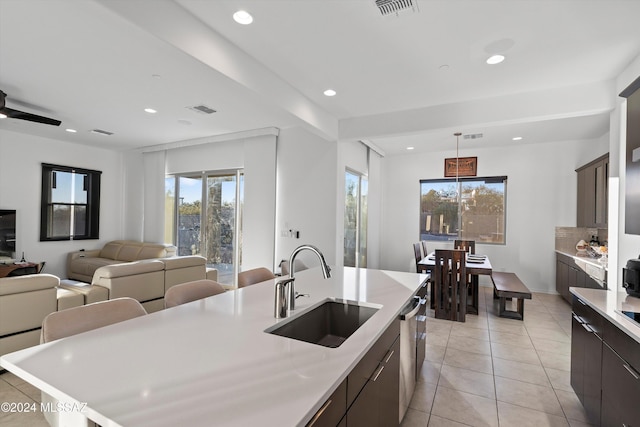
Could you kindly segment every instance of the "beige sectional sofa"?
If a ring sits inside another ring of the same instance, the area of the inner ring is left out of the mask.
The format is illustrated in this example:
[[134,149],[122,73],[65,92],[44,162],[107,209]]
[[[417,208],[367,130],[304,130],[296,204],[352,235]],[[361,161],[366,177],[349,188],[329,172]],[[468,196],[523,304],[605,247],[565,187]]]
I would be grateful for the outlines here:
[[21,276],[0,278],[0,355],[8,353],[39,344],[40,330],[43,319],[50,313],[64,309],[83,305],[84,301],[82,296],[71,291],[58,288],[59,278],[49,274],[34,274]]
[[164,309],[164,295],[171,286],[190,281],[204,279],[217,280],[217,270],[207,268],[205,258],[198,256],[163,256],[175,254],[175,247],[169,245],[144,243],[129,241],[114,241],[106,244],[102,250],[72,252],[68,257],[68,276],[70,280],[62,280],[60,287],[84,295],[84,304],[123,297],[131,297],[141,302],[148,313]]
[[116,240],[106,243],[102,249],[86,251],[78,251],[70,253],[67,260],[67,278],[82,282],[91,283],[95,272],[99,268],[109,265],[142,260],[175,257],[177,248],[173,245],[158,243],[150,243],[127,240]]

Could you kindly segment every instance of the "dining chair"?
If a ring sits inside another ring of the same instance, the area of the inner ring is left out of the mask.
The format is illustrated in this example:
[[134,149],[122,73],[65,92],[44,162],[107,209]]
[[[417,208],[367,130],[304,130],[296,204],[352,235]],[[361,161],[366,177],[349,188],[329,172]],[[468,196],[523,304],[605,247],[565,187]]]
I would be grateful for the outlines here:
[[204,279],[188,282],[187,282],[173,286],[166,291],[164,299],[165,308],[169,308],[173,307],[219,294],[225,292],[225,288],[219,283],[212,280]]
[[[45,343],[78,334],[142,316],[147,314],[146,310],[137,300],[127,297],[88,304],[51,313],[43,319],[40,342]],[[50,426],[55,427],[60,425],[59,413],[43,411],[43,415]],[[46,393],[41,391],[42,402],[47,407],[56,408],[59,401]],[[96,426],[94,422],[84,419],[82,425],[87,427]]]
[[464,250],[468,253],[471,254],[475,254],[475,240],[454,240],[454,249],[460,249]]
[[[470,304],[474,307],[477,306],[479,287],[479,280],[477,275],[467,274],[468,294],[471,298],[473,302]],[[454,249],[460,249],[464,250],[469,254],[475,254],[476,244],[475,240],[454,240]]]
[[427,271],[426,266],[423,266],[418,263],[423,259],[423,256],[421,252],[421,244],[419,243],[414,243],[413,245],[416,268],[417,273],[426,273]]
[[434,293],[435,317],[437,318],[463,322],[465,321],[467,302],[467,278],[465,262],[466,254],[464,250],[435,250],[435,266],[433,267],[434,285]]
[[237,287],[240,288],[244,287],[275,278],[274,273],[268,269],[264,267],[260,267],[241,272],[238,275]]
[[[286,276],[289,275],[289,261],[287,260],[282,260],[280,264],[280,267],[282,276]],[[296,272],[308,269],[308,265],[307,267],[302,260],[295,259],[294,261],[294,265],[295,271]]]
[[423,256],[426,257],[428,254],[429,253],[427,247],[427,242],[423,240],[421,242]]

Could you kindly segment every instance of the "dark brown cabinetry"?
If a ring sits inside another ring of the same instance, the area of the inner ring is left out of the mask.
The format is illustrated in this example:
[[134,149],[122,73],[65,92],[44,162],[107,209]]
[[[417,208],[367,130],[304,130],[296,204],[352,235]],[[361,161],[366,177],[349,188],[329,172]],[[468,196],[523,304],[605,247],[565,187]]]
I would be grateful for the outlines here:
[[316,413],[306,426],[321,427],[329,426],[348,427],[365,427],[378,426],[382,427],[397,426],[399,422],[399,409],[400,325],[399,320],[395,320],[351,372],[346,379]]
[[399,338],[400,332],[398,319],[387,330],[362,360],[354,369],[347,379],[347,427],[389,426],[398,425],[399,421],[399,359],[400,347]]
[[[340,423],[346,412],[346,402],[347,382],[345,379],[341,384],[317,412],[307,425],[307,427],[333,427],[341,425]],[[346,426],[346,417],[344,426]]]
[[[606,282],[606,273],[602,268],[591,266],[587,267],[587,262],[556,252],[556,291],[568,302],[572,303],[572,296],[569,291],[569,287],[580,287],[598,289],[606,289],[606,285],[602,282]],[[593,277],[590,273],[595,274],[602,277],[597,278]]]
[[640,426],[640,406],[637,401],[640,394],[640,344],[615,325],[603,317],[578,298],[574,296],[573,305],[571,352],[571,385],[582,403],[592,424],[605,427],[614,426]]
[[603,318],[578,298],[574,297],[573,301],[571,355],[571,384],[576,394],[582,403],[589,418],[596,425],[600,425],[601,393],[602,338]]
[[603,348],[602,379],[602,426],[640,426],[640,407],[639,403],[640,389],[640,344],[632,339],[611,323],[607,322],[604,325],[604,338],[605,344]]
[[576,170],[577,174],[577,227],[606,228],[608,221],[608,186],[609,164],[609,155],[607,154],[599,158]]

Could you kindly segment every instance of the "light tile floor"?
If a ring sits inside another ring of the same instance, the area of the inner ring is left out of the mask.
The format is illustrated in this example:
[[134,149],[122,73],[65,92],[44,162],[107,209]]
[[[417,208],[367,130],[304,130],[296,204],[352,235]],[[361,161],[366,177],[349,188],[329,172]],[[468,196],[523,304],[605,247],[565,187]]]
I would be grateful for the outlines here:
[[515,426],[520,427],[569,426],[573,427],[589,425],[584,411],[570,384],[570,354],[571,308],[560,296],[534,293],[532,299],[525,302],[524,321],[498,317],[498,304],[493,298],[492,288],[481,288],[479,315],[467,315],[464,323],[435,319],[432,310],[427,321],[427,341],[426,358],[416,390],[401,427],[470,426]]
[[[586,415],[569,383],[570,356],[571,308],[560,296],[534,293],[532,300],[525,301],[525,320],[521,321],[497,317],[497,302],[492,299],[492,288],[481,288],[479,315],[467,315],[466,323],[427,318],[427,345],[426,358],[418,384],[402,427],[473,426],[529,427],[560,426],[588,426]],[[0,375],[0,402],[40,403],[40,392],[29,384],[9,372]],[[0,411],[0,423],[3,427],[48,426],[41,413],[8,413]]]

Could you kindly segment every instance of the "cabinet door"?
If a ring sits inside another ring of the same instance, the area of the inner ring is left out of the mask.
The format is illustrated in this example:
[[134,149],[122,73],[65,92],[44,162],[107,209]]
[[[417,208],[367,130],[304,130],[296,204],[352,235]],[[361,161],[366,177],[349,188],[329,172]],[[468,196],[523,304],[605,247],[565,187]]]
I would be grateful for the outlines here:
[[562,261],[558,257],[556,264],[556,290],[563,298],[569,302],[571,302],[571,296],[569,290],[569,265]]
[[604,161],[601,161],[596,164],[594,169],[595,189],[595,215],[594,222],[596,226],[601,227],[607,224],[605,219],[607,206],[606,193],[606,181],[605,177],[606,173],[605,168]]
[[640,419],[640,405],[638,405],[638,396],[640,396],[640,374],[624,360],[619,357],[606,343],[603,347],[602,374],[602,426],[637,426]]
[[307,427],[333,427],[337,426],[344,415],[346,411],[346,397],[347,383],[346,379],[327,400],[317,412],[307,425]]
[[582,169],[577,171],[577,227],[588,227],[588,216],[586,207],[588,206],[587,197],[588,199],[588,195],[587,173],[586,169]]
[[580,401],[584,404],[584,350],[587,333],[585,329],[583,328],[581,319],[574,313],[572,315],[571,353],[570,383],[573,389]]
[[378,383],[377,390],[379,394],[379,408],[380,406],[379,423],[380,426],[397,426],[399,421],[399,380],[400,358],[400,339],[398,337],[383,361],[384,365],[384,369],[380,374],[377,380]]
[[384,427],[397,426],[399,422],[399,385],[400,341],[398,335],[392,346],[388,350],[376,369],[347,412],[347,427],[373,427],[377,426]]

